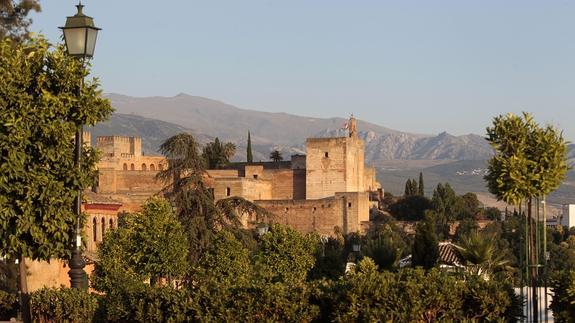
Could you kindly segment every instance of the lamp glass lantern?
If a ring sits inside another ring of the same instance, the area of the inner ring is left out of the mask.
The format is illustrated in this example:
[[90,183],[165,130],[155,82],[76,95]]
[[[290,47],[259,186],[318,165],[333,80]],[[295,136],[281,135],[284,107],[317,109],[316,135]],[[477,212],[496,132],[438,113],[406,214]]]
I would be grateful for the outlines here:
[[78,3],[77,8],[78,12],[73,16],[68,16],[64,27],[60,27],[63,31],[67,52],[70,56],[82,58],[91,58],[94,53],[98,31],[102,29],[95,26],[92,17],[86,16],[83,12],[83,5]]

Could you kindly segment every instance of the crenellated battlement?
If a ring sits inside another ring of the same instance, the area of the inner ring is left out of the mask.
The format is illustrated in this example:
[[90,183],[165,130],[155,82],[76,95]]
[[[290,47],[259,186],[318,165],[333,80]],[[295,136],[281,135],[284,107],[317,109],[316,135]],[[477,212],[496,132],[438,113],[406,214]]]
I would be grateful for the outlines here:
[[96,139],[96,147],[102,152],[104,156],[109,157],[121,157],[125,158],[130,157],[137,157],[142,156],[141,143],[141,137],[117,136],[98,136]]

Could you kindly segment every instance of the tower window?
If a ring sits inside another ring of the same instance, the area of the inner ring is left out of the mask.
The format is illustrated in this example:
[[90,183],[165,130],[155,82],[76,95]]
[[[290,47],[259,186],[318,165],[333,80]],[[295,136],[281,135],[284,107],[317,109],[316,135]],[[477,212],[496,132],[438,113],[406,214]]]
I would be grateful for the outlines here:
[[106,223],[105,218],[103,218],[101,219],[102,235],[102,241],[105,235],[105,231],[106,227],[105,229]]
[[231,196],[231,189],[232,188],[228,187],[226,189],[226,196]]
[[254,174],[253,177],[254,179],[258,179],[258,175],[256,174]]
[[93,241],[96,242],[97,242],[97,222],[95,217],[94,216],[92,223],[92,227]]
[[348,202],[348,208],[351,208],[352,207],[352,203],[350,202]]
[[325,158],[328,158],[329,156],[328,152],[325,152],[324,155]]

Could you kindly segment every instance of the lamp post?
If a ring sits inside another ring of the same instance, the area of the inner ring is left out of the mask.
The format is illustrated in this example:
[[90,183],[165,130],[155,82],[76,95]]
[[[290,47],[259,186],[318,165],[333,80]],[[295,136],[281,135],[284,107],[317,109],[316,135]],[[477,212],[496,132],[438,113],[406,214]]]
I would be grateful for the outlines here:
[[[80,1],[77,7],[77,13],[73,16],[68,16],[64,27],[60,27],[63,31],[67,54],[71,56],[82,60],[82,66],[84,66],[85,60],[91,58],[94,52],[97,35],[100,28],[95,27],[92,17],[86,16],[83,12],[83,6]],[[87,276],[84,270],[85,264],[81,254],[81,229],[80,224],[82,197],[82,190],[79,188],[74,205],[74,211],[77,216],[75,238],[75,243],[72,250],[72,255],[69,264],[70,269],[69,274],[72,288],[87,289]],[[81,124],[76,131],[75,140],[75,167],[80,168],[83,142],[83,128]],[[80,96],[83,88],[83,78],[80,85],[78,96]]]

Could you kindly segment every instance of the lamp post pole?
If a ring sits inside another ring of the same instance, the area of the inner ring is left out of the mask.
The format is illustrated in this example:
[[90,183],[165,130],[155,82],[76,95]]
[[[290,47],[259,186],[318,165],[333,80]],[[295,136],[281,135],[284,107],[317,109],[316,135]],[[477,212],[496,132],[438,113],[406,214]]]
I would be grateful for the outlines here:
[[[92,17],[86,16],[83,12],[83,6],[80,2],[77,6],[77,13],[73,16],[67,17],[66,22],[64,27],[60,27],[63,31],[67,54],[76,58],[80,59],[84,68],[85,60],[93,57],[97,35],[100,28],[95,27]],[[82,257],[81,246],[81,235],[82,229],[80,224],[82,199],[82,188],[78,189],[74,205],[74,212],[77,217],[74,242],[69,263],[69,275],[72,288],[87,289],[87,275],[84,269],[85,263]],[[81,168],[81,162],[83,139],[83,126],[79,124],[75,138],[75,166],[80,172]],[[78,98],[81,98],[84,80],[82,79],[79,88]]]

